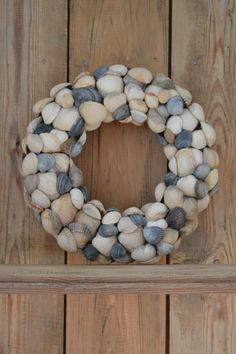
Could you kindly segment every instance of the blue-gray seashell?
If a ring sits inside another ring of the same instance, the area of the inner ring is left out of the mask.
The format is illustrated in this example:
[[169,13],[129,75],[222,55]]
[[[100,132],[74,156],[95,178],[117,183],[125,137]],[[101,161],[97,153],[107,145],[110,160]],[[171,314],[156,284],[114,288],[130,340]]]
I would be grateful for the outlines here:
[[121,211],[117,208],[111,208],[113,207],[106,209],[106,213],[114,211],[120,212]]
[[51,132],[52,128],[53,129],[55,128],[51,125],[52,124],[48,125],[42,122],[38,124],[34,132],[34,134],[48,133]]
[[126,104],[120,106],[113,112],[112,116],[114,120],[123,120],[129,117],[130,115],[130,110],[128,105]]
[[169,116],[170,115],[166,107],[166,105],[162,104],[163,105],[159,105],[155,110],[156,112],[160,114],[163,118],[167,119]]
[[174,96],[169,99],[166,106],[168,111],[170,115],[181,115],[183,113],[184,105],[183,98],[182,100],[181,96]]
[[186,214],[183,208],[179,207],[174,207],[176,208],[171,209],[168,214],[166,218],[166,222],[167,222],[169,227],[175,229],[179,230],[180,229],[185,225],[186,219]]
[[210,172],[210,167],[206,163],[202,163],[198,165],[197,165],[193,172],[193,175],[197,178],[203,180],[207,177]]
[[167,255],[174,251],[174,246],[171,244],[163,242],[162,244],[162,242],[160,243],[156,246],[158,255],[162,256]]
[[100,235],[104,237],[109,237],[116,236],[118,233],[118,229],[114,224],[110,224],[106,225],[107,224],[101,224],[98,230],[99,235]]
[[72,143],[69,148],[69,154],[71,158],[75,158],[77,156],[81,153],[83,148],[82,144],[78,141],[76,143]]
[[119,243],[115,243],[112,247],[111,252],[111,256],[114,260],[122,258],[126,255],[127,251],[124,246],[123,246]]
[[41,153],[39,154],[38,155],[38,170],[41,172],[45,172],[49,170],[54,167],[55,163],[55,157],[51,154],[45,153]]
[[161,228],[157,226],[149,226],[151,227],[146,227],[143,229],[143,233],[145,240],[151,244],[155,245],[157,244],[163,239],[164,235],[164,230]]
[[97,68],[94,70],[93,74],[96,80],[97,80],[101,77],[105,75],[109,69],[109,65],[104,65],[102,66],[101,66]]
[[142,227],[144,227],[145,226],[147,221],[146,222],[146,218],[142,215],[136,214],[131,214],[133,215],[129,215],[129,217],[135,225]]
[[190,131],[184,130],[178,134],[175,139],[175,145],[177,148],[178,149],[186,148],[190,146],[192,142],[192,132]]
[[87,87],[85,88],[74,88],[72,89],[72,93],[74,100],[76,106],[78,107],[84,102],[92,101],[101,103],[103,99],[101,95],[98,91],[98,90],[93,87]]
[[207,183],[204,182],[200,180],[199,179],[196,183],[195,187],[195,191],[197,199],[203,199],[208,193],[208,187]]
[[84,202],[87,203],[90,199],[90,193],[88,189],[84,186],[82,186],[79,188],[83,194],[84,198]]
[[156,136],[158,143],[164,146],[167,145],[167,142],[165,138],[161,134],[157,133]]
[[175,185],[177,184],[178,178],[173,172],[168,172],[165,176],[164,183],[165,181],[166,186]]
[[84,131],[84,121],[81,117],[72,127],[68,133],[69,137],[77,137],[79,138],[81,136]]
[[134,84],[138,86],[143,89],[144,89],[146,85],[143,83],[142,83],[139,81],[133,78],[130,75],[126,74],[128,75],[124,76],[123,80],[125,85],[128,85],[130,83]]
[[99,253],[95,247],[91,244],[89,244],[83,249],[83,253],[86,258],[91,261],[95,261],[97,258],[99,254]]
[[63,172],[60,172],[57,176],[57,190],[61,195],[66,193],[70,191],[72,188],[72,183],[67,173]]

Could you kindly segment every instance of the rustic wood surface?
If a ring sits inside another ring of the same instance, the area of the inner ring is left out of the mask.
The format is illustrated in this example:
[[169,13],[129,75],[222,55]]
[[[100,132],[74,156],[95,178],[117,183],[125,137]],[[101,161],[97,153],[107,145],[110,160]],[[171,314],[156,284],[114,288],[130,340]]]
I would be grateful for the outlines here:
[[[213,197],[213,201],[205,213],[201,215],[199,229],[183,242],[180,248],[171,258],[171,263],[227,263],[234,264],[236,260],[236,240],[235,236],[236,224],[236,200],[235,175],[236,171],[235,148],[236,121],[235,119],[236,103],[235,99],[236,95],[235,72],[236,67],[235,54],[236,32],[236,14],[235,1],[228,1],[181,0],[173,1],[172,46],[172,75],[175,80],[191,90],[193,96],[204,108],[208,120],[212,122],[217,132],[217,141],[216,148],[220,155],[221,160],[220,169],[220,181],[219,192]],[[236,325],[233,319],[236,315],[236,295],[204,296],[182,296],[170,296],[170,333],[175,333],[175,336],[170,336],[170,353],[176,354],[189,353],[196,354],[201,353],[232,354],[236,352]]]

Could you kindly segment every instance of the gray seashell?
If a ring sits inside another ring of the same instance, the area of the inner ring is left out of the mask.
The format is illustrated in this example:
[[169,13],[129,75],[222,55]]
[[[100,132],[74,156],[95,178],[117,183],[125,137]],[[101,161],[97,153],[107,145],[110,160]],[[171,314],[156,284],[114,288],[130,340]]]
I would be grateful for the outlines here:
[[175,141],[175,145],[177,148],[178,149],[186,148],[190,146],[192,142],[193,136],[192,138],[192,133],[191,131],[183,130],[177,135]]
[[162,256],[167,255],[174,251],[174,249],[175,249],[173,245],[165,242],[162,242],[157,245],[157,251],[158,255]]
[[129,216],[129,217],[134,224],[139,227],[143,227],[145,226],[147,221],[145,217],[143,215],[137,214],[133,214]]
[[76,166],[72,166],[69,171],[69,176],[72,182],[73,189],[74,188],[78,188],[82,186],[83,182],[83,174],[81,170]]
[[162,145],[163,146],[167,145],[167,141],[166,141],[165,137],[158,133],[157,132],[156,136],[158,143]]
[[157,244],[163,239],[164,235],[164,230],[161,228],[157,226],[149,226],[151,227],[146,227],[143,229],[143,233],[145,240],[151,244],[155,245]]
[[172,79],[161,73],[156,75],[155,76],[153,80],[152,83],[153,84],[157,85],[164,89],[170,89],[174,87],[174,85]]
[[101,236],[106,237],[116,236],[118,233],[118,228],[113,224],[101,224],[98,230],[98,232]]
[[208,193],[208,187],[207,183],[204,182],[199,180],[198,182],[197,180],[195,187],[195,191],[197,199],[203,199]]
[[80,189],[83,194],[84,198],[84,202],[87,203],[90,199],[90,193],[89,191],[85,186],[81,186]]
[[38,156],[38,170],[41,172],[45,172],[50,170],[50,169],[54,167],[56,161],[55,157],[51,154],[45,153],[40,153]]
[[122,120],[128,118],[130,115],[130,110],[128,105],[126,104],[120,106],[113,112],[112,116],[114,120],[119,120],[117,121]]
[[53,131],[54,127],[50,124],[48,125],[42,122],[38,124],[34,132],[34,134],[49,133],[51,132],[52,129]]
[[69,137],[80,137],[84,131],[84,121],[82,118],[78,120],[72,127],[68,133]]
[[173,172],[169,172],[165,175],[165,179],[164,181],[166,186],[175,185],[177,184],[178,178]]
[[202,163],[202,164],[197,165],[193,172],[193,175],[197,178],[201,180],[203,180],[207,177],[210,172],[210,168],[206,163]]
[[183,112],[184,107],[183,98],[182,100],[181,96],[174,96],[169,99],[167,103],[167,109],[169,113],[170,114],[174,116],[177,115],[181,115]]
[[128,75],[124,76],[123,80],[125,85],[127,85],[131,83],[136,85],[143,89],[144,89],[146,85],[142,83],[139,81],[138,81],[130,76],[131,75],[126,74]]
[[33,174],[35,175],[29,175],[25,177],[24,181],[24,185],[26,192],[30,194],[37,188],[39,181],[39,179],[38,174]]
[[86,258],[90,261],[95,261],[97,258],[99,254],[98,250],[91,244],[89,244],[83,249],[83,253]]
[[69,150],[69,154],[71,158],[75,158],[77,156],[81,153],[83,148],[82,144],[78,141],[77,142],[70,145]]
[[64,172],[60,172],[57,176],[57,189],[58,193],[63,194],[67,193],[68,192],[72,189],[72,183],[67,173]]
[[114,260],[122,258],[126,256],[127,252],[127,251],[124,246],[123,247],[120,243],[117,243],[113,244],[111,251],[111,256]]
[[170,115],[166,107],[166,105],[160,105],[156,108],[156,112],[160,114],[163,118],[167,119],[169,116]]
[[103,99],[101,95],[98,90],[93,87],[88,87],[84,88],[74,88],[72,89],[72,93],[75,103],[75,104],[78,108],[82,103],[90,101],[101,103]]
[[101,77],[105,75],[109,69],[109,65],[104,65],[102,66],[101,66],[97,68],[94,70],[93,74],[96,80],[97,80]]
[[180,229],[185,225],[186,219],[186,214],[183,208],[179,207],[174,207],[176,208],[171,209],[168,214],[166,218],[166,220],[168,224],[169,227],[175,229],[179,230]]

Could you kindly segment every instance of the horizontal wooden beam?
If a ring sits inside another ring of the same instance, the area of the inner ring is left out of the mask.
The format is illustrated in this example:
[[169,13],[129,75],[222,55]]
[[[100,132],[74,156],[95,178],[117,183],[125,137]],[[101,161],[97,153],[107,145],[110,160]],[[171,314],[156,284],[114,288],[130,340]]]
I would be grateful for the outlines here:
[[187,265],[152,265],[121,266],[117,265],[111,266],[83,265],[76,266],[62,265],[55,266],[47,265],[42,266],[34,265],[0,265],[0,293],[109,293],[160,293],[164,294],[175,293],[232,293],[236,292],[236,265],[201,265],[189,264]]

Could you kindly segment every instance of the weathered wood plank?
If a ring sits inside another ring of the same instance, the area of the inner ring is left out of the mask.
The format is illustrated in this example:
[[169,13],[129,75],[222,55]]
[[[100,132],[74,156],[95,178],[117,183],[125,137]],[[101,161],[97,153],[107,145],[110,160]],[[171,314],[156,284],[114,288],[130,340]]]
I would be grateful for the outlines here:
[[[168,2],[160,0],[139,1],[123,0],[114,1],[110,0],[72,0],[70,11],[70,76],[71,80],[80,71],[85,69],[94,70],[97,66],[107,63],[123,63],[131,66],[140,65],[148,67],[153,71],[163,71],[167,74],[168,60]],[[154,135],[145,128],[115,124],[111,124],[103,127],[98,131],[89,134],[86,146],[81,157],[77,162],[84,172],[86,184],[92,193],[92,197],[102,200],[106,208],[111,206],[123,209],[128,206],[139,205],[153,199],[154,186],[165,174],[165,160],[161,150],[156,143]],[[118,354],[134,353],[141,354],[146,345],[149,349],[148,353],[165,353],[165,297],[154,296],[146,300],[145,296],[131,295],[127,300],[130,306],[126,306],[124,311],[124,299],[118,296],[92,295],[88,297],[69,295],[67,299],[67,331],[74,340],[67,340],[67,351],[72,354],[77,352],[78,348],[82,348],[85,354],[94,353],[94,348],[100,348],[100,352],[104,354],[114,352]],[[78,256],[68,255],[68,264],[84,263],[83,259]],[[149,317],[149,338],[142,329]],[[85,321],[82,309],[87,309],[93,316],[87,317]],[[149,348],[148,341],[150,337],[155,338]],[[132,327],[132,336],[126,335]],[[152,312],[158,316],[148,316]],[[107,323],[103,330],[103,323]]]
[[[221,157],[219,192],[215,195],[209,208],[200,218],[200,225],[197,231],[183,242],[179,250],[171,258],[171,263],[236,263],[236,240],[235,236],[236,222],[235,214],[236,206],[236,189],[234,184],[236,168],[235,151],[235,136],[236,132],[235,113],[236,108],[235,99],[236,92],[235,77],[235,66],[236,20],[235,1],[213,1],[197,0],[191,1],[181,0],[173,3],[172,46],[172,75],[175,80],[192,91],[194,99],[203,105],[208,120],[212,122],[217,132],[217,142],[216,147]],[[235,340],[235,325],[232,320],[235,313],[235,296],[187,296],[175,297],[171,296],[170,303],[171,316],[170,333],[176,333],[170,337],[170,353],[177,353],[189,352],[194,353],[236,353]],[[228,330],[228,334],[223,330],[222,326]]]
[[[33,117],[31,111],[33,103],[37,100],[48,95],[50,87],[60,81],[66,80],[67,5],[65,0],[54,1],[2,0],[0,13],[1,43],[0,70],[1,74],[0,87],[1,94],[0,111],[1,128],[0,133],[1,184],[0,195],[0,216],[1,232],[0,263],[22,264],[26,263],[64,264],[64,254],[57,247],[54,240],[44,233],[41,228],[34,220],[33,214],[25,205],[22,195],[22,186],[17,164],[17,149],[20,139],[25,134],[27,124]],[[1,323],[0,328],[0,352],[5,354],[32,353],[40,354],[48,352],[53,353],[61,353],[63,346],[63,296],[19,296],[14,295],[1,297],[0,304]]]

